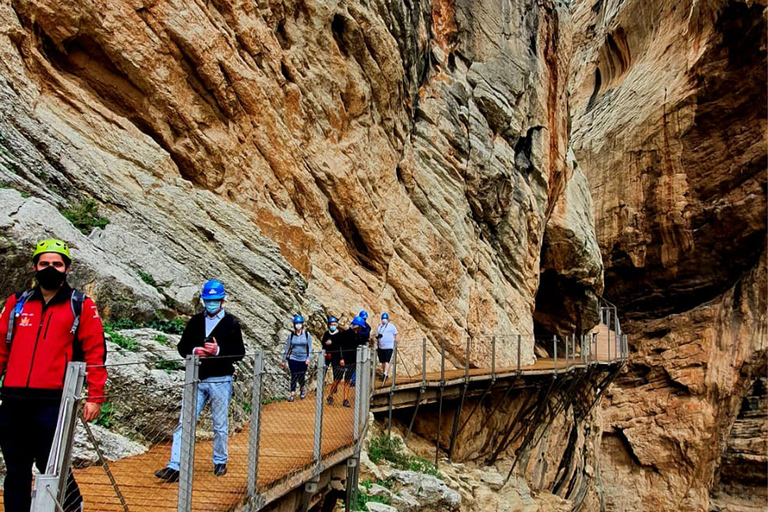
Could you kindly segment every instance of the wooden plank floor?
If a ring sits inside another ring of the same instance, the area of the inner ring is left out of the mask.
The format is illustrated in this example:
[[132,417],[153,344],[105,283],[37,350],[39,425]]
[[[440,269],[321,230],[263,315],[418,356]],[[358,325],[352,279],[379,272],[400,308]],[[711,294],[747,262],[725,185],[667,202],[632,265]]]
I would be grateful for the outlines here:
[[[310,392],[305,400],[269,404],[263,407],[259,457],[258,485],[260,494],[273,484],[312,463],[315,409],[315,394]],[[249,433],[249,425],[245,425],[241,430],[230,436],[228,445],[229,459],[226,476],[216,477],[212,472],[212,441],[197,441],[195,450],[193,508],[195,512],[220,512],[232,509],[246,498],[246,479]],[[108,463],[131,512],[168,512],[176,509],[178,484],[169,484],[155,477],[153,472],[166,466],[170,454],[170,443],[153,445],[146,453]],[[74,472],[84,498],[85,509],[91,512],[122,512],[122,507],[102,467],[94,466]],[[343,408],[340,403],[324,407],[322,452],[324,457],[353,443],[354,399],[351,395],[352,408]]]

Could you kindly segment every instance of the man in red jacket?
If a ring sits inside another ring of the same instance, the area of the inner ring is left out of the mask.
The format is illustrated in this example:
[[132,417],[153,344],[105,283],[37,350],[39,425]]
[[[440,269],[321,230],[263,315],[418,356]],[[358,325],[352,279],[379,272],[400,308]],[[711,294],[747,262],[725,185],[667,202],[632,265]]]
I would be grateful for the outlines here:
[[[55,431],[67,364],[73,360],[85,361],[87,365],[88,398],[83,411],[86,421],[92,421],[99,416],[107,375],[104,366],[106,351],[102,324],[93,301],[71,288],[66,281],[72,260],[67,243],[49,238],[38,243],[32,258],[37,286],[31,290],[14,294],[8,298],[0,315],[0,375],[5,374],[1,393],[0,418],[0,443],[6,466],[3,498],[6,512],[29,512],[31,503],[32,463],[44,473]],[[82,511],[82,497],[70,471],[63,506],[65,512]]]

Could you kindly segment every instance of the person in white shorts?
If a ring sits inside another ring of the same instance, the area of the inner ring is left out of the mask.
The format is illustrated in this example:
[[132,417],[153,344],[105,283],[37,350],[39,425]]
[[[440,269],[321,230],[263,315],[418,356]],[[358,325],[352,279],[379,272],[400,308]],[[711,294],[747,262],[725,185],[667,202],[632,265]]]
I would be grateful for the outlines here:
[[376,336],[378,348],[377,353],[379,361],[382,365],[382,382],[386,382],[388,375],[388,370],[398,337],[398,331],[395,325],[389,321],[389,315],[385,311],[381,316],[381,323],[378,327]]

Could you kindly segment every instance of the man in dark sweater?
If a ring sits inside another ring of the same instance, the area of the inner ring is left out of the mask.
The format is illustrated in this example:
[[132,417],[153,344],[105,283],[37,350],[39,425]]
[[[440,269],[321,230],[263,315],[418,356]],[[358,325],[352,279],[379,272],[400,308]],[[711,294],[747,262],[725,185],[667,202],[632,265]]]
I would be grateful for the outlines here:
[[[213,447],[214,475],[219,476],[226,474],[228,430],[228,412],[232,391],[232,378],[236,363],[244,357],[244,347],[240,325],[233,316],[225,312],[223,305],[226,294],[222,283],[212,279],[204,284],[201,297],[205,305],[205,312],[193,316],[185,328],[177,348],[182,358],[193,353],[201,358],[198,387],[196,418],[200,414],[206,403],[210,402],[214,434]],[[170,482],[178,481],[181,445],[181,422],[174,433],[170,460],[166,468],[154,472],[157,477]]]
[[349,388],[354,381],[357,359],[357,348],[361,345],[365,345],[365,339],[360,336],[360,333],[365,324],[364,320],[358,316],[353,319],[349,328],[341,333],[334,341],[334,345],[337,347],[335,353],[338,353],[340,358],[337,365],[336,361],[333,362],[334,368],[334,383],[326,403],[333,405],[333,397],[332,397],[342,380],[344,381],[343,398],[343,407],[351,407],[348,397]]

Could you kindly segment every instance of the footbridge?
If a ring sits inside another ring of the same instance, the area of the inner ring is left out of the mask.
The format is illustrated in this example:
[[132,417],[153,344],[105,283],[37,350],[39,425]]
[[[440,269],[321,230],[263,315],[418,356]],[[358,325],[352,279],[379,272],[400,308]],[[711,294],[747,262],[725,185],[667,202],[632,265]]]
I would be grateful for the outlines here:
[[[594,332],[578,336],[552,337],[534,364],[508,366],[496,365],[496,338],[492,339],[492,355],[489,367],[473,367],[468,356],[463,368],[449,363],[442,348],[439,371],[427,371],[427,346],[425,340],[400,340],[400,345],[421,344],[422,361],[395,354],[390,378],[384,382],[377,376],[373,350],[367,346],[358,349],[356,386],[350,389],[345,407],[342,388],[332,395],[323,352],[315,353],[308,373],[308,395],[291,402],[273,397],[266,392],[270,380],[288,378],[274,368],[265,369],[265,353],[251,353],[238,363],[225,425],[205,408],[198,422],[194,415],[207,394],[198,377],[199,359],[174,360],[174,349],[157,350],[157,344],[123,344],[111,352],[107,365],[110,376],[101,415],[95,424],[84,424],[81,412],[85,374],[85,363],[69,363],[56,434],[47,466],[34,479],[32,512],[63,512],[73,490],[66,485],[67,468],[71,467],[88,512],[309,511],[330,512],[342,501],[350,511],[357,488],[359,456],[372,412],[387,419],[390,430],[394,413],[410,418],[409,434],[420,409],[438,406],[439,421],[451,426],[450,446],[443,447],[451,456],[455,438],[465,426],[459,417],[476,413],[463,407],[475,397],[475,408],[488,394],[530,387],[548,390],[570,385],[581,375],[605,374],[600,386],[604,390],[627,357],[627,342],[614,312],[601,311],[601,324]],[[180,431],[179,482],[166,482],[153,474],[167,464],[171,451],[171,439],[178,424]],[[227,473],[217,477],[213,472],[213,454],[218,451],[216,431],[229,433]],[[442,418],[442,407],[447,401],[459,406],[452,418]],[[519,347],[525,338],[513,336]],[[436,442],[436,464],[441,446]],[[466,341],[469,355],[472,340]]]

